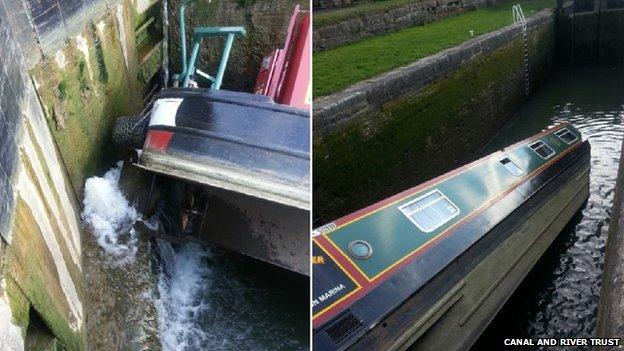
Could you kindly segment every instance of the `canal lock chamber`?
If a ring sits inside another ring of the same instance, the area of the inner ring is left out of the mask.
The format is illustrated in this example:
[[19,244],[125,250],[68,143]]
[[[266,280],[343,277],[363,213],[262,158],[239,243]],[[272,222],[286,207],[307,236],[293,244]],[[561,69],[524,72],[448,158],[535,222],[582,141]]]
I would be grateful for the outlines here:
[[[161,86],[163,61],[179,55],[178,10],[181,0],[56,1],[50,2],[0,0],[0,29],[3,39],[0,49],[1,82],[0,193],[0,304],[3,320],[0,330],[0,343],[13,349],[55,347],[71,350],[154,349],[231,349],[235,344],[254,349],[292,348],[303,349],[308,343],[308,329],[307,312],[307,280],[220,250],[193,245],[158,243],[142,234],[134,227],[145,219],[136,197],[150,181],[137,176],[124,177],[125,169],[116,162],[126,156],[111,146],[111,134],[116,117],[137,115]],[[233,48],[224,86],[230,90],[251,91],[264,51],[281,46],[295,0],[250,2],[200,1],[189,11],[190,29],[198,25],[244,25],[249,34]],[[213,67],[216,44],[212,44],[199,60],[209,71]],[[169,71],[177,71],[177,60],[170,59]],[[290,299],[293,290],[302,299]]]
[[[569,337],[618,336],[617,332],[598,327],[606,319],[617,319],[617,313],[612,312],[617,299],[600,301],[604,267],[616,265],[605,261],[605,251],[615,244],[607,242],[614,202],[613,194],[618,173],[622,135],[621,123],[623,83],[621,79],[624,54],[620,29],[624,14],[622,7],[613,1],[561,2],[560,7],[544,10],[527,17],[528,76],[525,67],[525,39],[520,25],[511,25],[478,37],[401,67],[364,80],[331,94],[317,97],[314,102],[314,183],[313,220],[316,227],[407,189],[537,133],[559,122],[572,122],[592,144],[589,200],[568,224],[472,349],[500,348],[502,337]],[[321,28],[315,35],[326,36],[320,43],[349,40],[343,32],[332,37],[332,33]],[[373,19],[375,13],[352,20],[353,26]],[[612,268],[609,280],[621,276],[621,269]],[[331,48],[333,44],[327,44],[329,48],[315,47],[315,54]],[[352,25],[346,22],[326,26]],[[526,94],[527,77],[529,89],[528,98]]]

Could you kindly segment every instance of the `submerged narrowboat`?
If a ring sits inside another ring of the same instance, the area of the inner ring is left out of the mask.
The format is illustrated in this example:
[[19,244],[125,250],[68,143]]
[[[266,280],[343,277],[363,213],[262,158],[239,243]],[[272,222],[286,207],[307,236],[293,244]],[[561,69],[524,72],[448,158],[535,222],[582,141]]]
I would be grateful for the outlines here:
[[436,178],[318,228],[313,233],[313,341],[315,350],[393,350],[409,348],[415,350],[466,350],[472,345],[544,252],[589,196],[590,145],[571,124],[560,124],[532,137]]

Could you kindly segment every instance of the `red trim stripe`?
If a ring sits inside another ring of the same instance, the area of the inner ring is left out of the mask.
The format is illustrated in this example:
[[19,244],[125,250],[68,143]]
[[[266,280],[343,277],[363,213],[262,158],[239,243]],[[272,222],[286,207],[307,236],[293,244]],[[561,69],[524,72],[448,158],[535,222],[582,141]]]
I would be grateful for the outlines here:
[[[443,239],[451,235],[461,226],[489,208],[495,203],[523,184],[539,175],[550,165],[577,148],[582,144],[581,139],[559,155],[543,165],[535,171],[491,200],[488,205],[472,213],[451,227],[444,233],[433,239],[410,254],[402,258],[399,263],[382,273],[369,282],[345,255],[342,251],[335,248],[325,234],[315,237],[316,242],[324,249],[331,253],[342,267],[357,280],[362,288],[345,299],[328,308],[313,317],[313,327],[315,328],[334,316],[340,311],[350,305],[382,283],[397,271],[411,262]],[[451,176],[468,167],[489,159],[497,152],[444,175],[400,193],[380,202],[341,218],[334,223],[338,226],[358,218],[355,214],[364,213],[361,217],[372,211],[385,205],[396,201],[433,183],[438,182]],[[553,133],[567,125],[566,123],[540,133],[533,137],[512,145],[508,149],[527,142],[538,139],[547,134]]]
[[320,246],[339,262],[338,262],[343,268],[356,282],[358,284],[362,286],[368,283],[368,279],[353,265],[347,260],[343,257],[344,253],[336,248],[329,240],[329,239],[322,235],[320,235],[314,239],[319,246]]
[[428,187],[433,184],[440,182],[445,179],[452,177],[465,170],[478,165],[487,161],[494,155],[504,153],[503,150],[508,150],[538,139],[545,135],[553,133],[565,126],[570,125],[567,123],[562,123],[550,129],[544,130],[538,134],[507,147],[504,149],[491,154],[483,158],[477,160],[432,179],[426,182],[413,187],[373,204],[333,221],[337,227],[359,218],[363,217],[369,213],[374,211],[387,205],[414,194],[423,189]]

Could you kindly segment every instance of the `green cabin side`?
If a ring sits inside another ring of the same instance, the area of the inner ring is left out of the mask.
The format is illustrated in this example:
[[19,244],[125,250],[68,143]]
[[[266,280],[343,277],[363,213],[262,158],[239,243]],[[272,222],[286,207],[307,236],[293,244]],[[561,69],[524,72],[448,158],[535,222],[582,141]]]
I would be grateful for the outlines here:
[[[353,219],[348,216],[331,224],[330,229],[322,234],[370,281],[372,281],[419,250],[426,250],[430,243],[473,215],[488,207],[498,198],[506,194],[530,179],[546,167],[563,156],[581,141],[581,133],[570,124],[561,124],[543,133],[497,152],[413,189],[408,194],[388,203],[384,201],[370,207],[370,211]],[[356,242],[363,242],[370,246],[371,254],[365,258],[358,258],[349,246]],[[433,217],[427,217],[427,203],[429,197],[444,204],[439,214],[432,209]],[[411,219],[408,214],[411,210],[418,211]],[[420,204],[425,204],[419,209]]]

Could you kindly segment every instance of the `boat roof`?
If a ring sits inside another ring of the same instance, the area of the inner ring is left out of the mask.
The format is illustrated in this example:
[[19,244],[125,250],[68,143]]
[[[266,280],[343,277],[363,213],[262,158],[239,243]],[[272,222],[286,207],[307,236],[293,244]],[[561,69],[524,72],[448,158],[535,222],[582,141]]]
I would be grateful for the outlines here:
[[[308,111],[274,103],[271,98],[247,93],[218,90],[177,88],[163,90],[153,108],[145,146],[141,155],[139,165],[148,170],[208,186],[216,187],[302,209],[309,209],[310,128]],[[149,148],[150,131],[158,131],[171,133],[166,150]]]
[[[464,166],[322,226],[313,231],[313,325],[316,329],[329,321],[424,253],[438,251],[438,255],[428,255],[439,262],[429,262],[433,266],[444,268],[471,245],[468,241],[450,249],[440,243],[500,199],[516,191],[518,197],[526,199],[532,195],[522,185],[530,181],[550,166],[579,146],[582,142],[581,133],[570,124],[562,123],[536,135]],[[436,273],[423,269],[415,279],[424,283]]]

